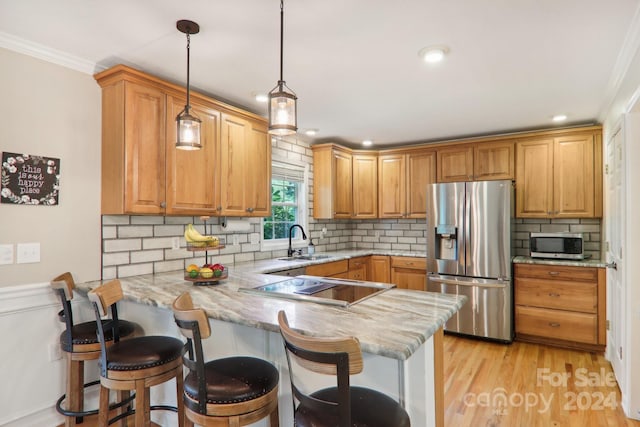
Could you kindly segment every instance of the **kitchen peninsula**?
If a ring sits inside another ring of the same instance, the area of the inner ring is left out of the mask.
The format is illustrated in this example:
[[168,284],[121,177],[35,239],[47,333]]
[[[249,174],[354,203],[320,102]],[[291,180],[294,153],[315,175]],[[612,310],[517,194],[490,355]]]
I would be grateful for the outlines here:
[[[171,303],[184,291],[190,292],[196,305],[207,311],[212,327],[212,337],[204,342],[206,358],[210,359],[239,354],[261,357],[274,363],[281,373],[279,397],[281,425],[292,425],[292,405],[287,366],[277,322],[277,312],[285,310],[292,327],[308,335],[321,336],[349,335],[359,338],[364,358],[364,372],[352,378],[352,383],[377,389],[400,401],[407,409],[414,427],[440,426],[443,418],[442,341],[442,325],[466,302],[463,297],[396,289],[391,289],[346,308],[270,297],[263,297],[237,291],[241,288],[259,286],[283,280],[282,276],[264,274],[258,263],[243,268],[241,264],[229,267],[229,278],[216,286],[197,286],[185,281],[181,271],[120,279],[125,297],[119,308],[122,317],[140,323],[145,329],[145,333],[179,336],[171,311]],[[77,284],[79,293],[85,293],[103,282],[97,281]],[[154,395],[157,400],[164,398],[162,390]],[[312,378],[310,384],[320,384],[321,379]],[[170,399],[171,391],[169,386],[165,395]]]

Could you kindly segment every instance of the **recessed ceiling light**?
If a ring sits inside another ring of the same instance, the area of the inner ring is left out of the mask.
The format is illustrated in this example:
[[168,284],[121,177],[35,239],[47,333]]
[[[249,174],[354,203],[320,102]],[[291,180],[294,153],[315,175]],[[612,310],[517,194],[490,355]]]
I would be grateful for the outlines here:
[[568,116],[563,114],[553,115],[552,120],[554,122],[561,122],[566,120]]
[[304,133],[308,136],[314,136],[318,133],[318,129],[306,129]]
[[419,57],[421,57],[425,62],[430,63],[436,63],[441,62],[444,58],[449,52],[448,47],[444,46],[428,46],[421,49],[418,53]]
[[373,143],[373,141],[371,140],[363,140],[362,143],[363,146],[371,146]]
[[268,101],[268,95],[261,93],[256,93],[258,94],[254,94],[254,97],[257,102],[262,103],[267,103]]

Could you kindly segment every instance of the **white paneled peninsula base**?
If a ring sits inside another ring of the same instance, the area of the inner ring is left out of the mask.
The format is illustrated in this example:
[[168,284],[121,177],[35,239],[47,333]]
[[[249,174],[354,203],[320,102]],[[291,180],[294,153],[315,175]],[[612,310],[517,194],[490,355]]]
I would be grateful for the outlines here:
[[[282,276],[248,273],[231,267],[228,280],[214,286],[196,286],[183,280],[182,271],[120,279],[125,297],[119,308],[119,317],[142,324],[146,334],[180,335],[173,320],[170,304],[184,291],[190,292],[196,305],[207,311],[212,327],[212,337],[204,341],[206,358],[210,359],[234,355],[251,355],[271,361],[280,370],[280,419],[283,426],[293,425],[291,392],[285,355],[277,324],[277,312],[285,310],[292,327],[308,335],[321,336],[350,335],[359,339],[364,355],[364,372],[352,377],[352,384],[367,386],[386,393],[403,404],[410,415],[412,427],[442,427],[443,421],[442,325],[466,302],[464,297],[424,292],[393,289],[346,308],[247,294],[237,290],[242,287],[253,287],[282,280]],[[172,383],[152,391],[152,402],[175,401],[175,389]],[[176,425],[173,413],[165,414],[153,414],[154,420],[164,425]],[[98,281],[78,284],[78,291],[84,293],[102,283]],[[311,377],[307,379],[312,386],[326,384],[332,377]]]

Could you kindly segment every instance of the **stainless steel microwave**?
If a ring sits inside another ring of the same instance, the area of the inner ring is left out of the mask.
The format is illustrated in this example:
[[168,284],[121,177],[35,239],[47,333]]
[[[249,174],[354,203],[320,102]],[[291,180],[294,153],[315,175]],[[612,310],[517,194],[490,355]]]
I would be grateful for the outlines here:
[[530,251],[531,257],[538,258],[567,259],[580,260],[585,259],[584,246],[584,239],[582,233],[542,233],[532,232],[530,235]]

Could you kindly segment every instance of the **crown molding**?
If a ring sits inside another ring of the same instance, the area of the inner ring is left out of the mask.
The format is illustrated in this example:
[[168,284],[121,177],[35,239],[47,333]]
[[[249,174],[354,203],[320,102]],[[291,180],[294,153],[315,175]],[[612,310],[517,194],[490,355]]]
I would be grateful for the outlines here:
[[628,29],[623,43],[613,68],[607,87],[601,109],[598,116],[599,122],[603,123],[613,104],[623,82],[636,55],[640,55],[640,6],[638,6],[635,12]]
[[103,70],[96,63],[37,43],[32,42],[4,32],[0,32],[0,47],[49,62],[87,74],[92,75],[96,72]]

